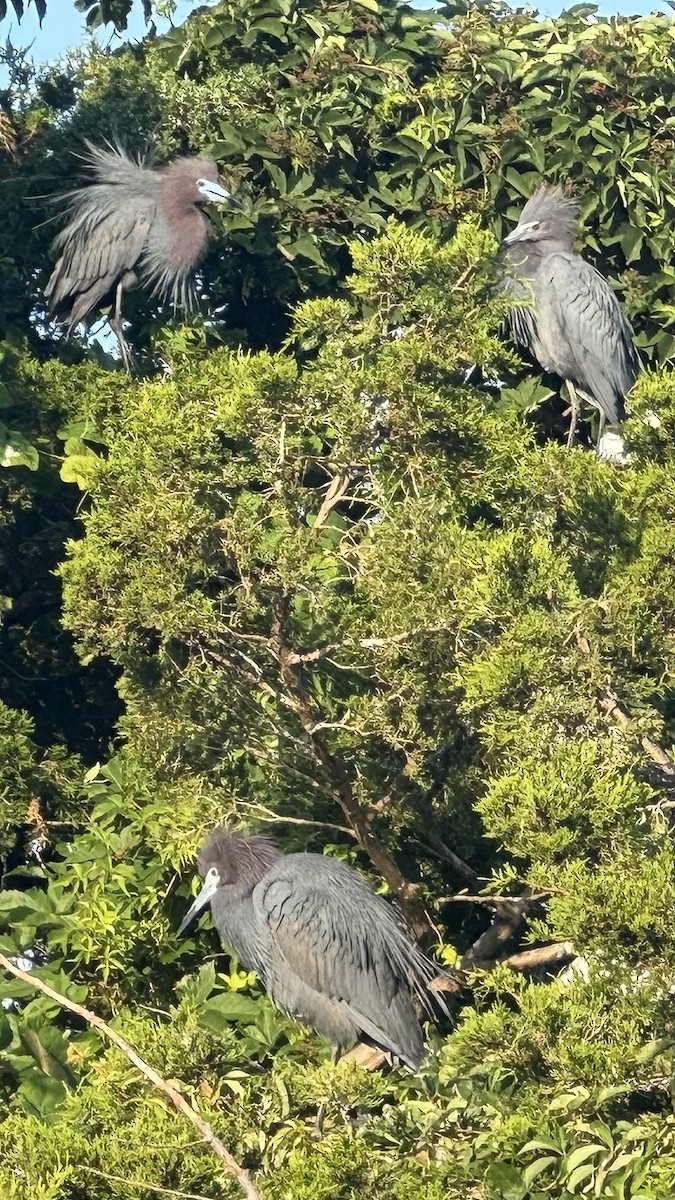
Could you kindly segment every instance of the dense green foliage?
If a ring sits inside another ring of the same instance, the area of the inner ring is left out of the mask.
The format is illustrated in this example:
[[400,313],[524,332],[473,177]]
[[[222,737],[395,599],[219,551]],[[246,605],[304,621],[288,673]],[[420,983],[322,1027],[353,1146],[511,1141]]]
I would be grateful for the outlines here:
[[[584,5],[551,22],[489,6],[418,13],[388,0],[223,0],[168,36],[116,54],[97,52],[12,83],[0,112],[0,336],[0,797],[0,951],[33,957],[38,976],[108,1019],[209,1121],[269,1200],[530,1200],[577,1195],[660,1200],[675,1189],[675,1123],[672,1106],[675,849],[672,828],[675,727],[675,380],[668,367],[674,306],[672,23],[664,18],[595,22]],[[350,861],[392,896],[427,947],[466,973],[467,997],[453,1027],[433,1032],[421,1072],[330,1064],[324,1043],[274,1010],[256,980],[221,950],[208,922],[177,941],[200,837],[223,816],[267,827],[285,848],[323,850]],[[145,1200],[167,1191],[232,1199],[240,1192],[210,1153],[99,1035],[10,977],[0,991],[0,1189],[10,1200]],[[152,135],[161,154],[208,148],[245,199],[244,212],[217,217],[198,314],[183,326],[139,293],[129,311],[144,374],[131,383],[89,336],[66,341],[40,307],[52,233],[47,198],[72,176],[72,149],[117,132],[133,150]],[[585,252],[617,283],[650,363],[629,400],[629,465],[621,469],[563,444],[564,400],[499,340],[502,305],[491,290],[498,239],[539,177],[567,181],[583,200]],[[323,1141],[311,1136],[319,1102],[328,1102]]]

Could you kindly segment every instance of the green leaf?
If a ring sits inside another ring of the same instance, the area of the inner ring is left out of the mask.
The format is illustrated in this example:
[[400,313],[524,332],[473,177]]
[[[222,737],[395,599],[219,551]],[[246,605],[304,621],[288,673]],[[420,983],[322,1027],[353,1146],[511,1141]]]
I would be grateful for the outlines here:
[[577,1167],[588,1159],[599,1154],[606,1154],[607,1147],[600,1143],[589,1144],[582,1146],[571,1152],[565,1160],[564,1166],[569,1173],[573,1172]]
[[39,463],[39,455],[37,449],[19,432],[0,425],[0,466],[11,468],[25,466],[34,471],[38,469]]
[[550,1167],[559,1163],[559,1158],[556,1156],[548,1156],[537,1160],[526,1167],[522,1173],[522,1178],[528,1189],[537,1177]]
[[229,992],[220,994],[206,1003],[198,1017],[199,1023],[217,1032],[221,1032],[232,1023],[241,1023],[245,1024],[255,1022],[259,1012],[259,1002],[247,996],[237,992]]
[[65,458],[60,469],[60,477],[64,483],[75,483],[82,491],[86,491],[90,488],[94,472],[101,461],[93,451],[88,451],[84,454],[72,454]]
[[568,1176],[566,1183],[569,1191],[573,1191],[581,1184],[592,1178],[594,1176],[596,1169],[593,1165],[588,1165],[579,1167]]
[[46,1025],[38,1032],[23,1025],[20,1029],[20,1040],[35,1060],[40,1069],[51,1077],[67,1082],[70,1076],[64,1065],[67,1048],[67,1044],[57,1029]]
[[283,39],[286,35],[287,27],[285,23],[280,20],[270,18],[266,18],[256,22],[252,28],[257,32],[265,32],[270,34],[279,39]]
[[23,1109],[30,1115],[35,1116],[44,1120],[52,1116],[64,1101],[67,1093],[63,1082],[46,1074],[39,1070],[35,1069],[22,1073],[17,1095]]
[[177,987],[181,998],[181,1003],[185,1004],[194,1009],[200,1009],[214,989],[216,982],[216,971],[213,962],[208,962],[202,966],[196,976],[186,977]]

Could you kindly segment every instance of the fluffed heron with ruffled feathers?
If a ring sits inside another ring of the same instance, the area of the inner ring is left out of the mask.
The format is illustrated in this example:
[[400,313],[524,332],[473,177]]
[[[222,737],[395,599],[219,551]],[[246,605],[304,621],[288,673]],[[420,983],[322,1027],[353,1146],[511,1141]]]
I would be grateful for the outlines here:
[[205,254],[208,238],[208,226],[203,207],[212,203],[240,206],[219,181],[215,161],[202,157],[179,157],[157,171],[131,159],[119,146],[102,149],[87,142],[89,153],[84,159],[93,174],[93,181],[58,198],[66,202],[67,224],[56,237],[52,248],[58,258],[44,292],[51,315],[72,329],[102,307],[111,306],[109,321],[118,343],[125,366],[130,372],[134,361],[123,331],[122,306],[124,292],[141,282],[158,299],[188,309],[193,302],[193,273]]

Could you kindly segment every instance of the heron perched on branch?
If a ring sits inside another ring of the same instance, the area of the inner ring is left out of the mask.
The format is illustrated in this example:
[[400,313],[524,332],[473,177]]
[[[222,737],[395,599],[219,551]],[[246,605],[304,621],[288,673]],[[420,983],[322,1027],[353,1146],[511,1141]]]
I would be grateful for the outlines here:
[[71,329],[101,307],[111,305],[110,325],[116,336],[125,366],[131,370],[132,354],[123,333],[122,306],[123,294],[141,280],[160,301],[170,301],[176,306],[189,307],[193,297],[192,277],[207,248],[208,226],[203,210],[206,203],[237,204],[231,194],[219,183],[216,163],[205,157],[180,157],[157,171],[130,159],[120,147],[100,149],[87,142],[89,153],[85,159],[94,177],[94,181],[63,196],[69,221],[54,240],[53,249],[58,258],[44,292],[50,312]]
[[428,985],[443,973],[410,941],[388,903],[378,896],[355,870],[329,857],[312,853],[283,854],[264,836],[243,837],[221,827],[208,838],[198,857],[198,869],[205,882],[178,930],[179,936],[191,921],[210,901],[213,920],[223,944],[234,950],[245,969],[256,971],[277,1008],[301,1019],[331,1042],[335,1058],[346,1047],[362,1037],[416,1069],[423,1055],[423,1039],[414,1003],[429,1015],[448,1010],[440,994]]
[[579,414],[579,400],[584,400],[600,412],[599,443],[605,424],[617,424],[625,417],[624,401],[640,369],[631,326],[611,288],[602,275],[572,249],[578,214],[578,204],[565,197],[560,187],[541,186],[526,202],[515,229],[503,239],[500,257],[506,272],[502,284],[516,297],[529,297],[531,306],[515,307],[506,319],[512,338],[529,352],[543,370],[557,374],[566,382],[571,402],[571,417],[567,445],[572,446]]

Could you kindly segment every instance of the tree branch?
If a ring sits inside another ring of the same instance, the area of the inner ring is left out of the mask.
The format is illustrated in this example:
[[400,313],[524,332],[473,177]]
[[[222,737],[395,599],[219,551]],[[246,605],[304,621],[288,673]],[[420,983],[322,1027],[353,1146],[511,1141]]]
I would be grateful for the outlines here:
[[[426,842],[419,839],[414,839],[416,843],[433,855],[448,863],[458,875],[474,888],[478,886],[480,882],[478,875],[469,865],[439,838],[433,834],[433,842]],[[426,835],[431,838],[431,834]]]
[[517,953],[504,960],[504,964],[514,970],[525,972],[544,966],[552,966],[561,965],[572,960],[577,956],[574,948],[570,942],[562,942]]
[[284,641],[283,623],[288,606],[287,598],[282,598],[272,619],[270,646],[279,663],[281,676],[288,700],[294,709],[307,737],[313,753],[327,779],[331,794],[353,828],[360,845],[399,901],[404,916],[416,937],[433,932],[433,926],[416,894],[416,887],[405,879],[394,860],[373,831],[372,825],[375,814],[364,808],[354,794],[346,766],[342,758],[330,751],[324,731],[317,728],[319,717],[307,695],[304,684],[292,659],[292,650]]
[[[654,763],[658,766],[661,772],[669,778],[675,777],[675,763],[669,754],[661,747],[645,734],[639,740],[641,746]],[[631,717],[619,705],[615,696],[607,694],[599,700],[599,706],[605,714],[619,726],[626,733],[631,723]]]
[[113,1029],[94,1013],[64,996],[36,977],[15,966],[4,954],[0,953],[0,966],[13,975],[50,998],[60,1006],[67,1009],[81,1018],[92,1027],[98,1030],[123,1053],[128,1060],[144,1075],[199,1132],[203,1140],[223,1164],[226,1170],[239,1184],[247,1200],[264,1200],[253,1184],[248,1174],[234,1159],[208,1123],[191,1108],[183,1097],[172,1087]]
[[[608,688],[604,694],[598,697],[597,704],[601,711],[620,728],[623,732],[628,733],[631,722],[631,717],[619,704],[616,695]],[[675,776],[675,760],[646,734],[638,738],[640,746],[665,776],[671,779]],[[592,651],[588,640],[577,626],[573,634],[577,647],[585,656],[589,656]]]
[[312,527],[313,531],[321,528],[332,510],[345,495],[354,476],[354,471],[340,471],[329,483],[326,494]]
[[501,904],[494,922],[474,943],[464,955],[462,961],[462,968],[467,969],[483,968],[488,963],[493,965],[498,958],[499,952],[508,941],[516,935],[523,923],[526,910],[526,903],[518,900],[510,900]]
[[167,1188],[144,1181],[128,1179],[114,1174],[110,1174],[96,1169],[84,1164],[77,1164],[76,1170],[92,1174],[109,1182],[119,1182],[130,1188],[136,1188],[174,1197],[184,1200],[209,1200],[208,1197]]

